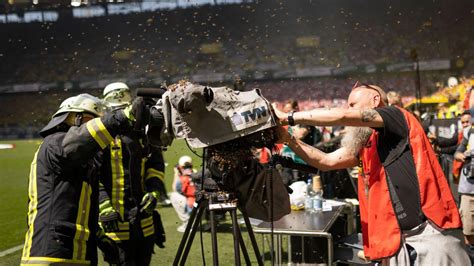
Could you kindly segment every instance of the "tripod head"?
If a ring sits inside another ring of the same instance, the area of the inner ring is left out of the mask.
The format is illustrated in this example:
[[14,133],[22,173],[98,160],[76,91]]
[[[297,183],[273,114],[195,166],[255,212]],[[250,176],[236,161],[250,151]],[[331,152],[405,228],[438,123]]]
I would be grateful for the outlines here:
[[205,178],[203,182],[205,183],[201,186],[199,183],[198,187],[203,189],[199,189],[196,193],[196,201],[199,201],[205,199],[209,200],[213,202],[226,202],[230,200],[234,200],[237,198],[235,192],[229,192],[220,188],[217,182],[212,178]]

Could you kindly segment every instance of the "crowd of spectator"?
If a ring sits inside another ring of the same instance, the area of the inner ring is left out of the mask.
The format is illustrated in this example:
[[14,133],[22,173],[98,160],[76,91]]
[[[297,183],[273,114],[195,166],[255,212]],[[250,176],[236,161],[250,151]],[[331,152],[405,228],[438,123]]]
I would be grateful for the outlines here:
[[[53,23],[13,23],[0,25],[0,34],[6,38],[0,45],[0,85],[34,83],[83,82],[111,79],[163,80],[170,83],[180,79],[190,79],[193,75],[207,73],[222,73],[229,76],[239,74],[247,83],[246,89],[259,88],[270,101],[284,102],[290,93],[294,99],[299,101],[301,109],[342,105],[356,80],[377,84],[388,90],[395,90],[401,94],[403,103],[410,101],[415,96],[415,77],[413,72],[395,73],[352,74],[348,76],[292,79],[274,79],[264,78],[257,81],[248,73],[283,72],[305,68],[324,67],[335,68],[354,65],[412,62],[411,51],[416,48],[419,60],[451,59],[468,59],[474,56],[474,46],[468,39],[474,34],[471,24],[474,16],[465,8],[466,0],[447,5],[424,0],[415,2],[405,1],[390,5],[373,1],[354,3],[350,1],[326,1],[319,0],[305,2],[281,1],[278,6],[272,3],[257,2],[220,6],[205,6],[193,8],[79,19],[72,18],[68,10],[60,11],[60,19]],[[29,137],[48,121],[48,115],[56,109],[58,102],[78,92],[63,90],[27,93],[2,94],[1,103],[0,135],[10,137]],[[448,71],[423,71],[421,75],[421,95],[428,95],[438,90],[452,73]],[[461,68],[467,76],[474,73],[474,64],[466,60]],[[301,38],[306,39],[306,47],[296,42]]]
[[[337,79],[331,78],[285,80],[261,81],[247,81],[244,90],[259,88],[264,96],[270,101],[283,103],[287,101],[289,96],[293,99],[298,101],[301,110],[305,110],[320,107],[338,107],[346,105],[346,98],[357,79],[364,82],[378,84],[388,91],[397,91],[401,96],[402,105],[407,103],[414,98],[415,83],[413,74],[403,74],[405,75],[383,76],[375,77],[366,75],[352,78],[343,78]],[[60,102],[69,97],[77,94],[78,90],[50,90],[41,92],[19,93],[2,94],[0,98],[0,138],[27,138],[36,137],[38,130],[50,120],[49,115],[54,112]],[[432,74],[422,75],[422,96],[429,95],[446,87],[447,74]],[[87,92],[96,96],[100,96],[100,87],[96,90],[88,90]],[[225,84],[231,88],[232,84]],[[458,97],[463,95],[457,94]]]
[[[390,6],[373,1],[356,4],[346,1],[329,2],[313,1],[296,4],[292,1],[282,1],[279,6],[268,3],[247,3],[240,5],[210,6],[186,9],[80,19],[63,16],[55,23],[4,24],[0,26],[0,33],[8,38],[0,46],[0,55],[4,63],[0,67],[0,83],[5,84],[17,84],[35,82],[46,82],[95,80],[112,76],[142,77],[146,79],[184,77],[202,73],[252,73],[256,71],[283,70],[315,67],[319,66],[338,67],[352,65],[405,62],[412,62],[411,51],[416,48],[419,60],[452,59],[474,56],[474,45],[468,41],[474,30],[469,26],[473,20],[470,10],[464,8],[463,1],[447,6],[440,3],[425,5],[423,1],[398,3]],[[315,42],[306,47],[296,44],[296,40],[302,37],[314,37]],[[212,50],[204,53],[201,46],[209,44],[214,45]]]
[[[79,93],[76,91],[45,91],[47,92],[35,93],[26,93],[4,94],[0,98],[0,122],[0,139],[27,139],[39,137],[39,130],[46,125],[51,118],[51,114],[58,108],[60,103],[67,98],[71,97]],[[94,95],[100,96],[98,91]],[[90,90],[90,93],[94,94],[94,92]]]
[[[365,83],[378,84],[388,91],[393,90],[398,92],[401,96],[402,105],[414,99],[416,87],[415,75],[411,74],[399,74],[397,75],[392,75],[374,76],[366,75],[355,77],[338,79],[334,78],[307,79],[305,80],[284,80],[276,81],[254,82],[249,84],[247,88],[260,88],[265,96],[272,101],[282,102],[286,100],[290,92],[291,97],[299,102],[300,109],[304,110],[322,107],[344,106],[351,89],[357,80]],[[437,91],[446,85],[444,81],[448,79],[447,73],[426,73],[421,76],[421,89],[422,95],[429,95]]]

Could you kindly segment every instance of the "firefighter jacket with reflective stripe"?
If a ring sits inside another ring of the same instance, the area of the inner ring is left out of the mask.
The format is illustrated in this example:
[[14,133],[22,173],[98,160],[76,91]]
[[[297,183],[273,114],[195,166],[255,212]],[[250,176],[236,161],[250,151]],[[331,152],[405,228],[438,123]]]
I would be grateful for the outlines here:
[[107,232],[106,235],[116,241],[122,241],[129,240],[130,236],[130,221],[140,222],[140,227],[145,237],[152,235],[154,231],[152,216],[139,212],[139,205],[145,193],[155,191],[164,191],[164,161],[161,149],[155,148],[147,145],[143,141],[144,138],[137,132],[132,132],[131,134],[116,136],[109,147],[104,153],[104,163],[102,166],[102,173],[100,191],[100,202],[110,200],[112,206],[119,215],[121,219],[119,223],[119,231],[115,232]]
[[25,238],[25,242],[22,255],[21,264],[31,264],[42,265],[55,263],[84,265],[97,263],[97,250],[96,239],[98,208],[98,171],[101,163],[100,152],[113,140],[113,136],[130,128],[129,121],[122,113],[111,113],[101,118],[96,118],[78,127],[74,126],[69,128],[66,132],[55,132],[45,137],[43,142],[37,150],[30,168],[29,189],[28,229]]
[[[364,244],[364,254],[372,260],[390,257],[397,253],[400,247],[402,233],[397,216],[394,209],[389,191],[388,178],[396,174],[387,172],[382,164],[377,150],[379,133],[374,131],[369,140],[367,145],[359,154],[362,161],[362,168],[359,172],[358,187],[361,221]],[[459,214],[453,197],[446,179],[425,133],[416,118],[404,110],[400,108],[408,127],[408,143],[414,166],[418,183],[421,208],[425,217],[439,227],[445,229],[459,228],[462,226]]]

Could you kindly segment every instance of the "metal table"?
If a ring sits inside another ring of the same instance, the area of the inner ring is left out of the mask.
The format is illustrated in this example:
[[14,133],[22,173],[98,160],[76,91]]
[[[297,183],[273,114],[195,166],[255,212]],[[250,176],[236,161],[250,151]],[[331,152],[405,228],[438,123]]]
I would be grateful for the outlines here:
[[[348,215],[348,234],[352,233],[353,227],[353,209],[351,203],[347,203],[337,206],[333,206],[331,211],[326,211],[319,213],[308,212],[303,210],[297,211],[291,211],[291,213],[274,222],[273,233],[276,237],[276,265],[282,265],[282,235],[297,236],[323,237],[327,239],[328,251],[328,259],[329,265],[333,260],[333,240],[332,236],[329,232],[329,230],[333,225],[336,220],[343,212]],[[269,222],[263,222],[253,227],[254,233],[267,234],[272,234],[271,223]],[[291,253],[290,251],[288,260],[291,261]]]

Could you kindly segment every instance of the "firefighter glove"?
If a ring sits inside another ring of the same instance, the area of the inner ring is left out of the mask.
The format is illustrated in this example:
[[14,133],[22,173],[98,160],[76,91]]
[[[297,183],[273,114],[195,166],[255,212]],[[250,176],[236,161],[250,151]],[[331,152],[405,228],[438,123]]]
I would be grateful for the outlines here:
[[159,197],[159,192],[157,191],[153,191],[145,194],[142,199],[140,206],[141,206],[140,211],[141,212],[143,213],[144,212],[150,215],[151,215],[157,204]]
[[119,230],[118,225],[119,220],[120,222],[120,217],[119,215],[114,209],[111,204],[110,200],[105,200],[107,201],[102,202],[99,207],[99,221],[101,225],[105,232],[115,232]]
[[104,231],[100,230],[99,230],[97,234],[98,241],[98,248],[102,251],[103,255],[105,261],[112,265],[113,264],[118,264],[120,263],[119,254],[119,250],[117,245],[112,239],[105,235]]
[[149,120],[150,113],[143,97],[136,97],[133,101],[131,105],[130,105],[124,109],[124,113],[125,115],[133,125],[134,126],[134,130],[139,130],[144,129]]
[[132,111],[132,105],[131,105],[127,106],[127,107],[123,109],[123,112],[128,120],[132,123],[135,122],[135,117],[133,112]]

